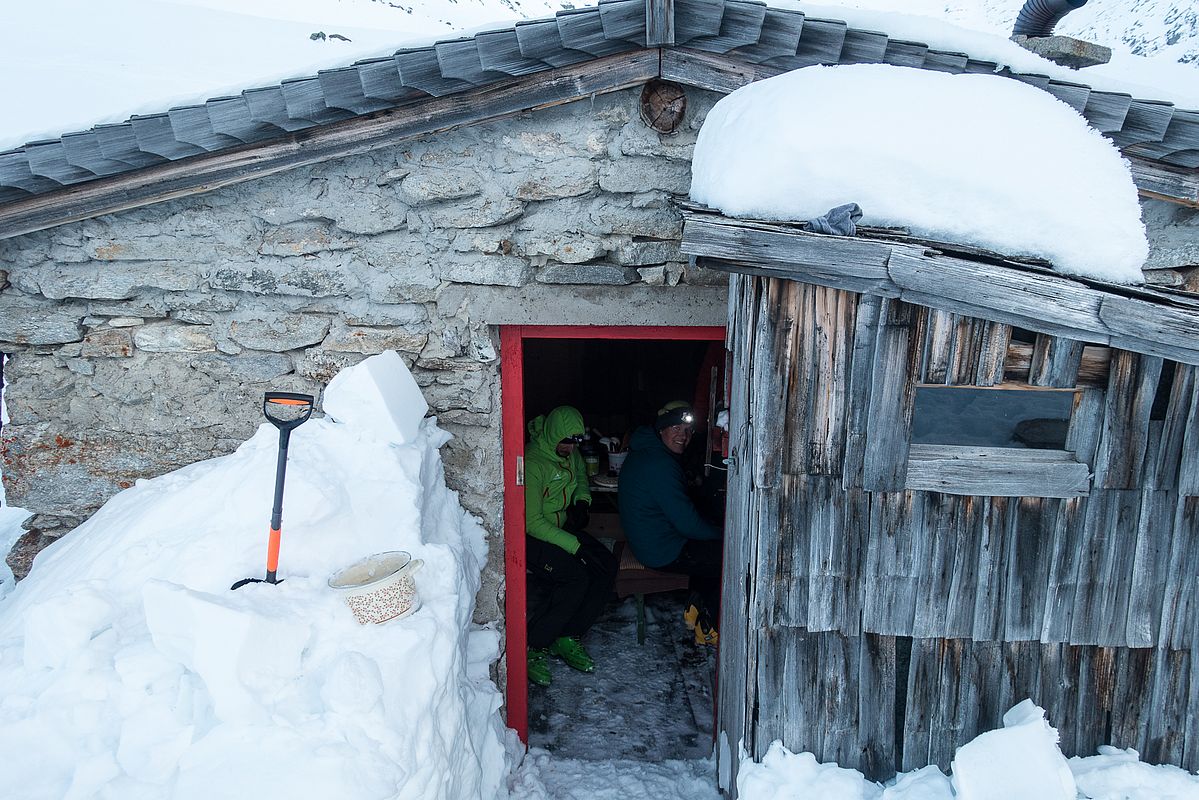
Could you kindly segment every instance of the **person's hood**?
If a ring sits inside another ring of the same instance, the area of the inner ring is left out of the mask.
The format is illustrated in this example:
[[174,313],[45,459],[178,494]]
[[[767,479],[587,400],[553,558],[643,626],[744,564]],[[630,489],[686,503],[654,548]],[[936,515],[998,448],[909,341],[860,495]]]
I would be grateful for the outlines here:
[[556,448],[561,439],[585,434],[585,428],[581,414],[578,410],[570,406],[559,406],[546,415],[537,417],[529,422],[528,429],[531,449],[535,449],[548,458],[564,463],[567,459],[557,455]]

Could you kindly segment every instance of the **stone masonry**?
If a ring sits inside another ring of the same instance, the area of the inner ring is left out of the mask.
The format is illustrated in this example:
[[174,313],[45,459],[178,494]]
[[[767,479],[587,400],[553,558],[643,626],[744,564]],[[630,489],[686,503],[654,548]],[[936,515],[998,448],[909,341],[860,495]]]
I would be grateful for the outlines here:
[[479,620],[502,618],[502,478],[497,324],[724,324],[726,276],[690,268],[679,251],[680,217],[673,203],[689,190],[691,152],[702,117],[718,96],[691,91],[688,118],[679,134],[665,138],[642,124],[637,109],[639,90],[627,91],[452,132],[188,198],[0,241],[0,351],[8,355],[5,372],[10,423],[3,429],[3,475],[9,501],[34,512],[20,550],[26,557],[76,526],[119,490],[136,480],[231,451],[261,423],[261,396],[268,388],[317,393],[339,369],[385,349],[396,349],[412,369],[441,425],[456,436],[443,450],[449,481],[491,533],[491,561],[478,602]]

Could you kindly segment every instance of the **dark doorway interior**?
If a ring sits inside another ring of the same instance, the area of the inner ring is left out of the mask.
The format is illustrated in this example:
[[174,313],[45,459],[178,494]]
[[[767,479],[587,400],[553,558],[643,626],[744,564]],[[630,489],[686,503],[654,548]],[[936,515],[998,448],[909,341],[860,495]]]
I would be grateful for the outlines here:
[[[529,744],[562,756],[584,759],[629,759],[655,762],[667,759],[707,757],[711,751],[716,648],[697,645],[682,616],[688,594],[686,588],[645,594],[639,643],[638,597],[612,595],[601,617],[582,640],[597,663],[594,674],[577,673],[559,661],[553,663],[553,684],[549,687],[528,686]],[[635,427],[653,422],[657,409],[672,399],[691,402],[700,414],[694,438],[684,460],[696,483],[697,499],[704,498],[712,512],[723,505],[723,473],[703,467],[707,450],[710,463],[719,464],[719,431],[709,436],[706,423],[713,393],[719,409],[724,401],[724,350],[721,342],[611,339],[525,339],[523,353],[525,422],[560,405],[576,406],[595,435],[623,443]],[[593,486],[593,519],[616,515],[616,489]],[[614,485],[605,446],[595,446],[597,479]],[[606,533],[602,524],[593,524],[592,533],[619,554],[621,534]]]

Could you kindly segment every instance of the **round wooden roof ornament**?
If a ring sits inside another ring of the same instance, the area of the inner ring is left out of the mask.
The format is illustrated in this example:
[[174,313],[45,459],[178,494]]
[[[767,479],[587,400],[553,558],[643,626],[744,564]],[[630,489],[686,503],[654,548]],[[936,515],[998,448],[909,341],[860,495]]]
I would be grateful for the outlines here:
[[687,104],[687,98],[683,87],[675,83],[654,79],[646,84],[641,95],[640,104],[640,116],[646,125],[663,134],[675,134],[682,124]]

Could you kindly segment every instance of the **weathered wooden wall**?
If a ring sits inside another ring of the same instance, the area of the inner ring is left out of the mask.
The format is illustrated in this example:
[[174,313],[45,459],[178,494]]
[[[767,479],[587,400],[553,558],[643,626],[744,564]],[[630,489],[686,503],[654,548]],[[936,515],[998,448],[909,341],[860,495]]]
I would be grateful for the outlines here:
[[[723,745],[735,760],[738,741],[758,759],[774,739],[879,778],[931,762],[947,768],[956,747],[1000,723],[1003,712],[1027,696],[1046,708],[1068,754],[1090,754],[1103,743],[1137,748],[1146,760],[1199,768],[1199,665],[1191,662],[1199,555],[1199,388],[1193,367],[1042,334],[1032,344],[1013,340],[1011,327],[883,298],[774,278],[733,274],[729,293],[734,384],[729,528],[726,538],[726,567],[719,706]],[[1041,487],[1000,464],[992,473],[962,470],[964,490],[930,492],[914,473],[929,469],[922,446],[909,446],[915,384],[1078,386],[1066,442],[1078,464],[1037,462],[1047,451],[1013,450],[1007,458],[1042,469]],[[1164,419],[1151,414],[1159,386],[1168,387]],[[723,784],[731,787],[736,764],[721,762]],[[1072,470],[1074,484],[1072,489],[1053,477]]]

